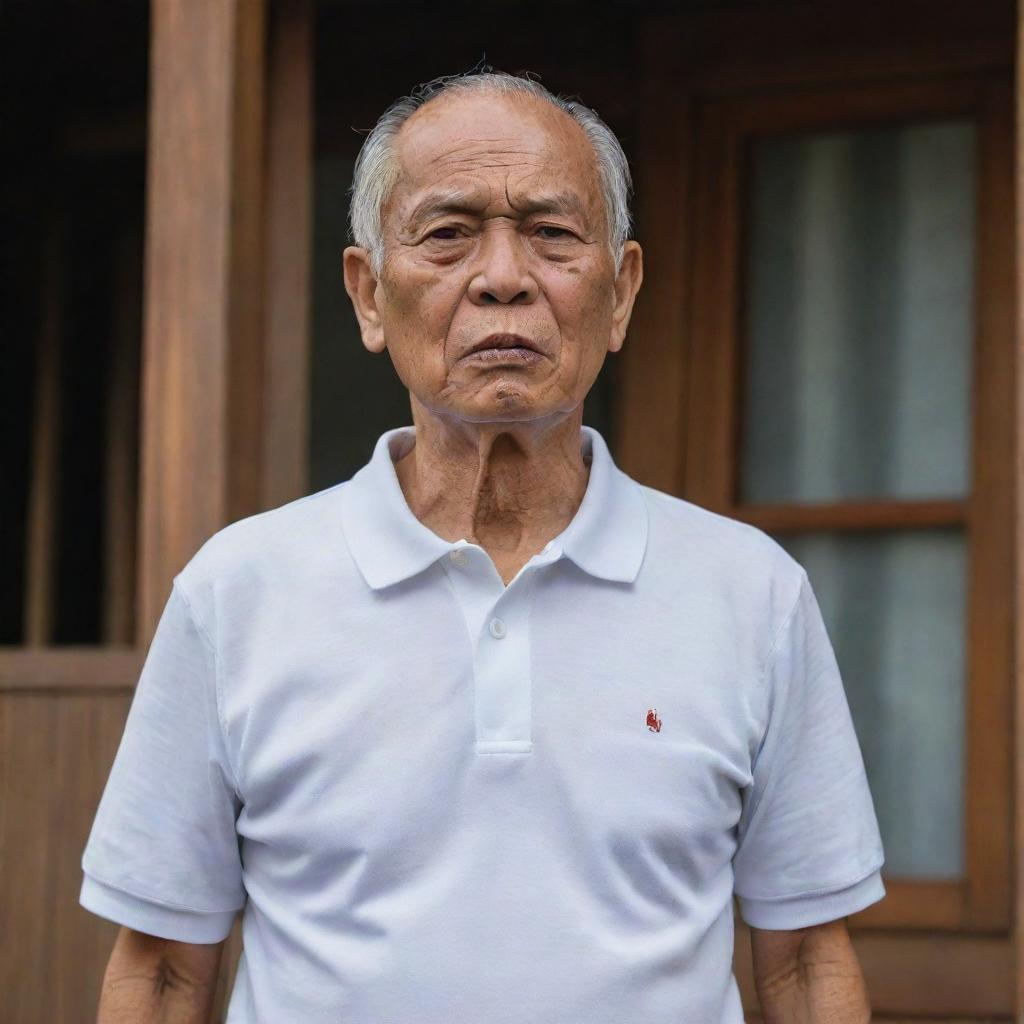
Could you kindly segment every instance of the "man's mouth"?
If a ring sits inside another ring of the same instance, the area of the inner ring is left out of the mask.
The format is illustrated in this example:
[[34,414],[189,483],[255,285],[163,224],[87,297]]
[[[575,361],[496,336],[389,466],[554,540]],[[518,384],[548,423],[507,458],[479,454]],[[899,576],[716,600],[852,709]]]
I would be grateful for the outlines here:
[[473,345],[462,358],[472,358],[488,362],[515,362],[530,363],[538,361],[544,357],[538,346],[525,337],[511,333],[496,333],[489,336]]

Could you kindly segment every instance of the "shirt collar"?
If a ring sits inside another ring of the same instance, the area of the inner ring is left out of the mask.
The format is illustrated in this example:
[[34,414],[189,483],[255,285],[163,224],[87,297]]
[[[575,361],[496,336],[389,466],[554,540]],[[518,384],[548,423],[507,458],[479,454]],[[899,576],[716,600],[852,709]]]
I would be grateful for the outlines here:
[[[415,442],[415,426],[405,426],[386,431],[378,438],[371,459],[343,486],[342,522],[353,558],[368,584],[376,590],[415,575],[465,541],[451,542],[434,533],[411,512],[401,488],[394,464]],[[595,429],[582,425],[581,442],[583,456],[592,460],[586,491],[573,520],[551,543],[582,569],[597,578],[630,583],[637,577],[646,548],[648,527],[646,505],[638,484],[615,465],[603,436]]]

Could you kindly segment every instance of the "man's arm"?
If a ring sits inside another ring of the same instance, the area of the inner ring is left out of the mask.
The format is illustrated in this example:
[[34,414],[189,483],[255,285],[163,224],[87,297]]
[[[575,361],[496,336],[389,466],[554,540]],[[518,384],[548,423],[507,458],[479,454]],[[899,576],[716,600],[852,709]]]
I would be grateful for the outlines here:
[[756,988],[765,1024],[870,1024],[871,1008],[862,972],[843,919],[791,931],[750,929]]
[[219,967],[224,944],[194,944],[163,939],[122,927],[115,943],[104,977],[97,1019],[98,1024],[208,1024],[213,1006]]

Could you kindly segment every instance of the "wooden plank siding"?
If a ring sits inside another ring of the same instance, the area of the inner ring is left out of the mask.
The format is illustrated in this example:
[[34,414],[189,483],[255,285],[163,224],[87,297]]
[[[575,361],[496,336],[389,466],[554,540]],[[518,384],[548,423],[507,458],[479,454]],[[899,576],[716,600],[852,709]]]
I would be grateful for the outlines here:
[[115,689],[56,693],[27,690],[0,693],[0,848],[4,854],[0,874],[0,934],[4,953],[0,958],[0,1020],[16,1024],[48,1021],[85,1024],[95,1021],[101,981],[119,927],[88,912],[77,903],[81,877],[80,857],[123,730],[132,692]]

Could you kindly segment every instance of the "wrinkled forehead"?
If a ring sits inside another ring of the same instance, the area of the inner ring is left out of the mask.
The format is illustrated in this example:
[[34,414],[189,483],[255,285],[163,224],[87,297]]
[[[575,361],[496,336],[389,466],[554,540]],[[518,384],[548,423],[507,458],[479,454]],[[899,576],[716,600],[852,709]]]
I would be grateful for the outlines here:
[[577,197],[580,211],[596,231],[603,227],[604,201],[596,156],[587,134],[572,117],[542,99],[531,96],[509,96],[486,92],[463,95],[441,96],[420,108],[403,126],[396,139],[395,154],[400,169],[387,209],[399,219],[416,207],[422,196],[439,187],[460,191],[482,206],[527,205],[537,197],[555,192],[565,197]]

